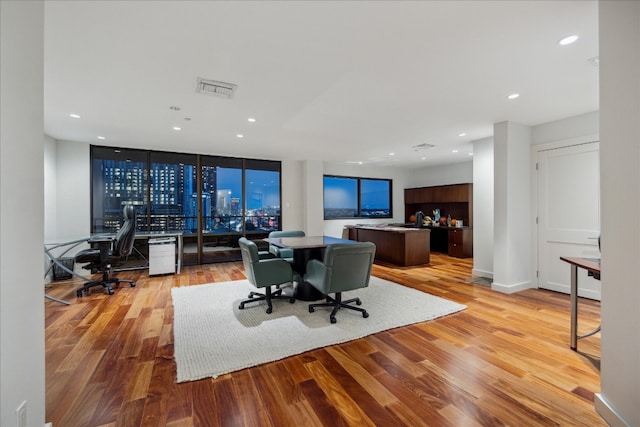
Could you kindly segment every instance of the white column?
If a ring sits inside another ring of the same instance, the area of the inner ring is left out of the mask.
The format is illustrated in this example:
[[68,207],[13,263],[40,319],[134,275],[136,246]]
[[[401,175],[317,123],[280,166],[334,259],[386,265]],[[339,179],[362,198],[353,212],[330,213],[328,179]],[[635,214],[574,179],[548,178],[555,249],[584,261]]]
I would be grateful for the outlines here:
[[494,242],[494,164],[493,137],[473,141],[473,256],[473,274],[482,277],[493,278]]
[[530,165],[531,128],[523,125],[507,122],[494,124],[494,252],[492,289],[510,294],[532,286],[531,262],[530,203],[531,180]]
[[640,1],[599,1],[600,106],[600,141],[602,220],[602,286],[601,391],[595,398],[596,409],[611,426],[640,426],[640,277],[638,266],[640,257]]
[[303,200],[305,207],[303,211],[305,231],[308,236],[316,236],[323,235],[324,229],[323,196],[323,163],[319,160],[305,160],[303,168]]
[[44,3],[40,1],[0,1],[0,8],[0,270],[0,426],[16,426],[16,409],[26,402],[26,418],[29,426],[43,426],[45,418],[44,273],[43,263],[44,225],[44,130],[43,97],[44,75]]

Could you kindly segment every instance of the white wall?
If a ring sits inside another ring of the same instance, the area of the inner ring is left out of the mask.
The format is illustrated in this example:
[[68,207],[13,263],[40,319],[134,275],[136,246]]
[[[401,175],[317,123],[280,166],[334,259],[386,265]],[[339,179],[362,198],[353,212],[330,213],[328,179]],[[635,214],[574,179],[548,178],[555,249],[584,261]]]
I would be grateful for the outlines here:
[[44,145],[44,211],[48,213],[44,217],[44,238],[45,242],[57,242],[57,237],[56,233],[57,225],[56,207],[57,177],[57,168],[56,164],[57,158],[56,153],[57,145],[55,140],[45,134]]
[[59,241],[70,241],[89,237],[91,230],[90,217],[91,213],[90,188],[90,144],[67,141],[58,141],[56,155],[57,184],[56,205],[56,213],[57,223],[56,236]]
[[568,140],[577,137],[589,135],[597,135],[599,130],[599,111],[588,113],[555,121],[542,124],[532,127],[532,145],[544,144],[557,141]]
[[282,218],[282,230],[304,230],[303,211],[303,187],[301,179],[303,168],[303,161],[287,161],[282,161],[281,170],[282,192],[282,204],[281,208]]
[[473,274],[482,277],[493,278],[493,261],[494,205],[494,178],[493,137],[473,141],[473,259]]
[[468,183],[473,182],[473,160],[469,158],[469,161],[438,166],[409,170],[406,179],[406,188],[413,188],[453,184]]
[[43,269],[40,263],[33,263],[43,254],[44,234],[44,125],[43,104],[44,6],[42,1],[21,2],[1,1],[0,7],[0,254],[0,426],[16,426],[16,409],[25,400],[28,426],[43,426],[45,419],[45,374]]
[[[493,206],[494,165],[493,160],[493,137],[474,141],[473,172],[474,194],[474,263],[473,274],[484,277],[493,278],[494,239],[493,220],[494,213]],[[599,121],[599,112],[593,112],[538,125],[531,128],[531,146],[535,148],[541,145],[559,147],[579,143],[598,140]],[[537,230],[534,222],[525,225],[531,229],[532,251],[530,264],[532,272],[536,270],[537,256]],[[537,210],[537,201],[535,184],[536,180],[536,172],[534,167],[530,167],[532,184],[530,201],[531,205],[531,218],[535,218]]]
[[323,182],[322,178],[323,170],[323,165],[321,161],[317,160],[307,160],[303,162],[302,175],[300,179],[303,183],[303,190],[301,202],[303,206],[303,213],[304,225],[303,229],[309,235],[322,235],[323,213]]
[[640,426],[640,271],[637,264],[640,259],[640,79],[640,2],[601,1],[599,5],[600,49],[600,138],[602,221],[602,293],[601,392],[595,398],[596,409],[611,426]]

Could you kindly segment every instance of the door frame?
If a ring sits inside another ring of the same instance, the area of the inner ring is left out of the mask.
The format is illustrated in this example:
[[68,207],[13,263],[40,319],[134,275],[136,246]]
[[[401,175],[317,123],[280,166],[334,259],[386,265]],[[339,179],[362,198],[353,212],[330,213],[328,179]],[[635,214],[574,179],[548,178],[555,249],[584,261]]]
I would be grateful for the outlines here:
[[531,185],[530,200],[532,209],[530,226],[531,234],[531,240],[533,243],[533,249],[531,253],[531,267],[532,274],[531,283],[535,284],[534,288],[540,288],[538,277],[539,262],[538,255],[539,251],[538,238],[539,233],[537,219],[539,215],[538,198],[538,181],[536,168],[539,152],[589,143],[600,142],[599,134],[596,133],[572,138],[533,145],[531,147],[531,181]]

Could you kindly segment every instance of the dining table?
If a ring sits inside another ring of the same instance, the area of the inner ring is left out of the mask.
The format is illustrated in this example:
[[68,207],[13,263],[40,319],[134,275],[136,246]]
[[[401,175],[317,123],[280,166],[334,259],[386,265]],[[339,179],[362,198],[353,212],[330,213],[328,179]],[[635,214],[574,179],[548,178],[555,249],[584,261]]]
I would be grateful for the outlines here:
[[294,297],[299,300],[308,301],[316,301],[327,297],[310,284],[304,280],[307,262],[312,259],[323,260],[324,251],[327,246],[333,244],[346,244],[357,243],[357,241],[338,238],[324,235],[320,236],[285,237],[277,238],[265,238],[264,241],[279,248],[287,248],[293,250],[293,270],[300,275],[300,280],[295,283],[294,288]]

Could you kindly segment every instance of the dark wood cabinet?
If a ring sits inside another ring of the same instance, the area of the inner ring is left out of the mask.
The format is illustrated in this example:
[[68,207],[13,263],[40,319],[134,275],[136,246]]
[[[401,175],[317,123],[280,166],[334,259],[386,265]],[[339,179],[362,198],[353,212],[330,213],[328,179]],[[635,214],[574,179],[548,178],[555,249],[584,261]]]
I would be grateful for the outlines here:
[[457,184],[438,186],[404,189],[405,203],[405,221],[410,223],[409,218],[418,211],[422,211],[426,215],[433,216],[433,209],[440,209],[441,215],[444,216],[451,215],[452,218],[463,220],[464,225],[468,227],[473,227],[473,184],[469,183]]
[[473,229],[466,227],[462,228],[448,227],[432,227],[431,231],[430,248],[432,252],[441,252],[453,257],[465,258],[469,258],[473,256]]
[[472,229],[466,228],[450,228],[448,231],[448,255],[454,257],[465,258],[472,257],[473,251],[473,234]]
[[430,247],[432,251],[446,253],[451,256],[465,258],[473,256],[473,183],[457,184],[405,189],[405,222],[411,222],[410,217],[418,211],[422,211],[426,215],[433,217],[433,209],[440,209],[441,216],[447,217],[449,215],[458,221],[462,220],[464,227],[432,227]]

